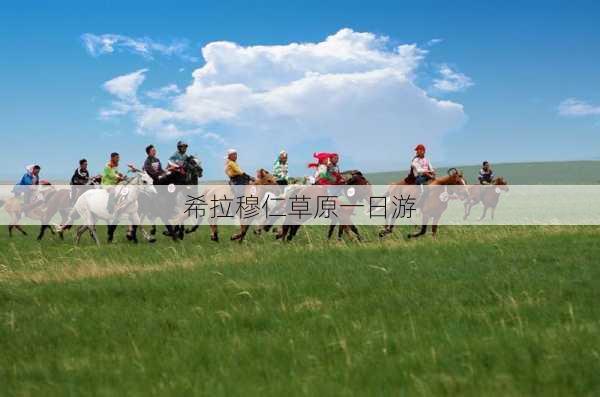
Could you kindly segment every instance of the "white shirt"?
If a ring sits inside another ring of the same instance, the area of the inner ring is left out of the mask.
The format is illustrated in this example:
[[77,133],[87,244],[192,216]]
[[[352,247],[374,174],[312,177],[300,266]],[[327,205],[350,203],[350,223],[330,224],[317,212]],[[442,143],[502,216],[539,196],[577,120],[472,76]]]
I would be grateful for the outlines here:
[[422,175],[427,172],[434,172],[434,170],[431,164],[427,158],[423,157],[424,158],[416,157],[412,160],[411,166],[414,176],[418,176]]

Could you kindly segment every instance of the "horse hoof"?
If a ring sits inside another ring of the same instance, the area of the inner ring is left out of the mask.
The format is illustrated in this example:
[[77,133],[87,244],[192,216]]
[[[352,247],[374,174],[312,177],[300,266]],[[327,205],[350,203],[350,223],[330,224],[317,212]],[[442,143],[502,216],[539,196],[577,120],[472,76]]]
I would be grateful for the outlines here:
[[126,238],[128,241],[132,241],[133,238],[132,237],[129,233],[128,235],[127,233]]
[[219,242],[219,240],[218,236],[212,236],[211,235],[210,240],[214,242]]
[[150,243],[155,243],[158,241],[154,238],[152,238],[147,241]]

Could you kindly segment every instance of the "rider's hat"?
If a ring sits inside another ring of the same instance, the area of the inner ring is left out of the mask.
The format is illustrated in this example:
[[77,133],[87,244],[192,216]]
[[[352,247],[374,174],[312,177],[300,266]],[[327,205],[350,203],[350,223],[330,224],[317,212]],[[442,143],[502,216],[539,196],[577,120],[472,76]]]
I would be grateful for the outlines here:
[[418,144],[414,149],[415,151],[420,150],[426,150],[425,146],[422,144]]
[[228,159],[231,154],[237,153],[237,150],[232,148],[230,149],[228,149],[226,154],[225,159]]
[[181,140],[177,142],[177,147],[181,147],[183,146],[187,147],[188,145],[187,143]]

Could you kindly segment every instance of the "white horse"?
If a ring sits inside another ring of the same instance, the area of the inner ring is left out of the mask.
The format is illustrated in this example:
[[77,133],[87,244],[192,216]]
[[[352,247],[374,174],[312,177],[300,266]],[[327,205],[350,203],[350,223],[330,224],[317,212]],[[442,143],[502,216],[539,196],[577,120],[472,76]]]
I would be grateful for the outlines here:
[[[99,243],[95,226],[98,220],[106,221],[110,226],[119,219],[125,217],[128,219],[131,225],[140,225],[140,217],[138,213],[138,198],[140,194],[153,194],[157,193],[156,189],[152,186],[153,182],[152,178],[145,172],[138,172],[130,179],[125,181],[114,187],[117,203],[113,212],[109,212],[107,207],[110,193],[108,189],[93,189],[85,191],[77,200],[69,215],[67,222],[59,227],[57,231],[61,232],[69,226],[73,221],[73,216],[77,213],[82,219],[82,225],[78,227],[75,238],[75,242],[78,243],[83,233],[88,229],[97,245]],[[128,190],[127,186],[134,187]]]

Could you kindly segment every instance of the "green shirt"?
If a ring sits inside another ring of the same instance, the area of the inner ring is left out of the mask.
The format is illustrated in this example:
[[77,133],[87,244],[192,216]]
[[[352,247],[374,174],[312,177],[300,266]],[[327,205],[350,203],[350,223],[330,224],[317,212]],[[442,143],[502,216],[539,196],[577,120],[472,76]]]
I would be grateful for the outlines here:
[[119,172],[117,168],[118,167],[111,167],[110,163],[105,166],[102,175],[101,185],[117,185],[119,180]]

